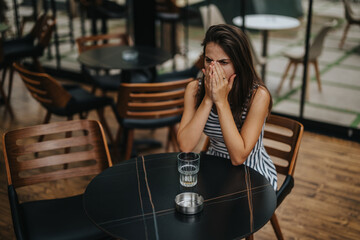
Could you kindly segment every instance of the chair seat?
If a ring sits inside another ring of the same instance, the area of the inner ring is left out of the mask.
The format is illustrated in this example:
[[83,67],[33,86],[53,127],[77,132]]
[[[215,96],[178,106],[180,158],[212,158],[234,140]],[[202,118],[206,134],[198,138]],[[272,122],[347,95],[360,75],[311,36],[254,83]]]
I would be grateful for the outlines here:
[[98,6],[91,6],[88,12],[88,17],[90,17],[110,19],[125,18],[127,14],[127,7],[122,5],[120,5],[115,2],[106,0],[107,1],[103,1],[102,5]]
[[82,239],[86,240],[97,239],[109,239],[109,237],[94,225],[87,217],[84,211],[82,201],[82,195],[72,197],[59,199],[35,201],[36,202],[27,202],[20,205],[23,212],[26,233],[28,233],[29,239],[46,240],[52,239],[53,240],[69,240],[74,239],[78,240]]
[[42,55],[43,53],[43,48],[39,45],[34,45],[33,41],[29,38],[25,37],[24,38],[12,40],[4,42],[3,47],[4,61],[6,62],[10,62],[27,57],[38,57]]
[[171,116],[173,117],[168,117],[156,119],[122,119],[121,122],[121,126],[128,129],[148,129],[164,127],[171,126],[176,124],[180,122],[181,118],[181,116]]
[[77,113],[86,112],[95,109],[99,109],[109,105],[113,104],[113,100],[108,97],[98,97],[94,95],[77,85],[64,85],[63,87],[69,92],[72,97],[65,108],[59,108],[49,107],[45,106],[49,111],[55,114],[62,116],[69,116],[73,115]]
[[291,59],[291,60],[298,61],[302,61],[302,60],[304,56],[304,49],[299,47],[295,47],[291,49],[290,50],[283,53],[284,56]]

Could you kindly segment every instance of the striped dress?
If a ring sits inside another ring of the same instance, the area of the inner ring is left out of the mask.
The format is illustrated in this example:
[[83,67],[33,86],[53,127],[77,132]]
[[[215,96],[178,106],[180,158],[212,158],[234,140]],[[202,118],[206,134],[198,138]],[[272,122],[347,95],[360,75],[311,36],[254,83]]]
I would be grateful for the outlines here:
[[[258,140],[255,145],[244,164],[252,168],[264,176],[270,183],[276,192],[277,186],[277,175],[275,167],[273,163],[265,149],[263,142],[264,131],[265,121],[261,133]],[[223,137],[218,116],[212,108],[204,129],[204,133],[210,138],[210,145],[208,149],[207,154],[213,155],[225,158],[230,159]],[[241,117],[243,123],[246,117],[248,109],[245,107]],[[248,98],[248,102],[251,97],[251,93]],[[238,127],[239,131],[241,127]],[[256,86],[254,89],[258,87]]]

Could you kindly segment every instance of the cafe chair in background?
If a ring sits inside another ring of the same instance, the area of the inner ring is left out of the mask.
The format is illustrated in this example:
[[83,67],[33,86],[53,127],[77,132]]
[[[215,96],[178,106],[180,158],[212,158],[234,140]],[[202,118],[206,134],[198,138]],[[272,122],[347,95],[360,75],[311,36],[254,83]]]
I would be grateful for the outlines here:
[[[89,220],[83,208],[82,194],[73,196],[67,196],[60,198],[49,195],[49,192],[55,193],[56,188],[62,189],[71,185],[64,181],[78,180],[87,182],[93,177],[112,165],[111,159],[102,127],[98,121],[90,120],[77,120],[52,123],[28,127],[7,132],[3,137],[3,149],[7,176],[9,201],[12,215],[13,226],[17,239],[108,239],[108,237]],[[19,188],[23,191],[31,191],[35,200],[30,201],[22,200]],[[41,142],[36,141],[39,135],[47,135],[46,140]],[[44,184],[50,184],[51,191],[44,191]],[[65,148],[74,148],[72,152],[63,153]],[[74,132],[73,137],[65,137],[67,132]],[[62,168],[64,164],[68,165],[67,169]],[[69,188],[65,194],[72,192]]]
[[184,106],[184,97],[185,89],[188,83],[194,79],[190,78],[189,79],[160,83],[147,83],[143,84],[131,83],[122,83],[120,86],[117,107],[120,117],[118,134],[117,135],[117,146],[120,146],[120,141],[124,134],[126,136],[125,143],[125,150],[124,159],[126,160],[131,157],[134,139],[134,133],[135,129],[153,129],[167,127],[169,128],[168,138],[166,147],[165,148],[168,152],[171,144],[175,152],[179,150],[179,149],[176,137],[177,133],[176,125],[180,122]]
[[[109,70],[97,69],[92,69],[83,65],[81,67],[84,78],[85,76],[85,81],[93,85],[92,91],[94,94],[97,88],[101,89],[104,96],[108,91],[117,91],[120,85],[121,81],[121,73],[113,74],[109,73]],[[107,34],[88,36],[80,37],[76,39],[79,54],[92,49],[113,46],[124,46],[130,45],[130,43],[128,35],[123,33],[115,33],[113,34]],[[151,81],[153,76],[150,70],[137,70],[131,72],[131,81],[143,83]]]
[[31,31],[27,34],[22,37],[15,39],[8,40],[3,42],[3,69],[2,80],[1,84],[3,87],[6,76],[7,70],[10,70],[9,79],[7,101],[10,102],[11,93],[12,89],[13,75],[13,71],[12,64],[23,60],[27,58],[32,58],[33,62],[34,68],[39,71],[44,71],[40,64],[38,58],[44,55],[44,49],[48,47],[55,27],[56,22],[53,17],[43,13],[39,17],[35,23]]
[[[323,49],[325,38],[329,31],[336,25],[336,20],[325,24],[321,29],[313,40],[309,47],[309,52],[308,63],[314,65],[319,92],[323,91],[322,90],[321,84],[320,73],[318,63],[318,58],[321,56]],[[280,92],[283,84],[291,67],[293,66],[293,72],[290,78],[290,88],[293,84],[293,81],[295,77],[298,64],[303,64],[303,61],[305,53],[303,48],[299,49],[300,48],[294,48],[284,53],[284,56],[289,59],[289,61],[276,92],[278,95]],[[306,80],[307,80],[306,98],[308,99],[308,92],[310,81],[309,70],[309,66],[308,68]]]
[[[222,24],[226,24],[226,22],[221,12],[217,6],[213,4],[208,4],[210,5],[199,7],[205,33],[209,27],[213,25]],[[250,47],[252,52],[253,62],[255,66],[260,66],[260,67],[266,64],[266,58],[258,55],[254,47],[250,38],[250,35],[248,31],[245,31],[246,34],[248,38]]]
[[[264,145],[267,152],[273,161],[278,175],[278,179],[280,180],[279,176],[282,175],[284,179],[281,185],[279,181],[278,182],[278,190],[276,191],[277,201],[277,208],[282,203],[285,198],[291,191],[294,186],[294,173],[299,149],[304,129],[303,125],[299,122],[291,119],[275,115],[271,115],[266,122],[264,133]],[[284,239],[280,227],[276,214],[274,213],[270,221],[278,239]],[[201,151],[206,152],[209,146],[209,139],[207,136]],[[252,235],[246,239],[253,239]]]
[[345,16],[346,22],[347,22],[344,30],[343,35],[339,44],[339,48],[341,48],[342,50],[347,34],[349,29],[351,25],[356,25],[360,26],[360,15],[355,15],[350,3],[349,0],[341,0],[343,1]]
[[14,63],[14,68],[19,74],[25,85],[34,99],[38,101],[47,111],[43,124],[49,123],[52,114],[59,116],[67,117],[68,120],[72,120],[74,115],[79,114],[80,119],[85,119],[88,111],[96,110],[100,121],[102,124],[112,144],[114,141],[111,132],[104,115],[105,107],[110,106],[117,117],[117,113],[113,99],[106,97],[98,97],[82,88],[78,85],[61,85],[56,79],[45,73],[39,73],[30,71],[18,64]]
[[82,19],[81,18],[82,26],[82,32],[84,36],[85,31],[84,20],[84,16],[91,19],[91,29],[92,35],[98,35],[97,22],[99,20],[101,20],[101,34],[108,34],[108,20],[115,19],[125,19],[126,23],[127,31],[129,30],[129,5],[128,0],[121,1],[125,4],[120,4],[116,1],[108,0],[79,0]]
[[[14,115],[12,108],[5,93],[5,91],[3,87],[3,81],[1,81],[0,84],[0,100],[3,101],[3,102],[5,106],[5,111],[8,111],[11,117],[15,116]],[[5,71],[2,69],[5,67],[3,61],[3,48],[1,34],[0,37],[0,70],[1,70]]]

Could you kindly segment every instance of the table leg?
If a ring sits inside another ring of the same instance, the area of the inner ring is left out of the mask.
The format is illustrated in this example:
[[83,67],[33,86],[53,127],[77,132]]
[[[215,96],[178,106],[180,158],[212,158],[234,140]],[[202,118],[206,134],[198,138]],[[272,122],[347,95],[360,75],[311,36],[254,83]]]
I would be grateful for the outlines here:
[[[263,30],[262,32],[263,36],[263,44],[262,55],[265,59],[267,56],[267,48],[268,42],[267,44],[268,40],[268,32],[267,30]],[[262,65],[261,72],[261,77],[263,82],[265,83],[266,69],[266,63]]]

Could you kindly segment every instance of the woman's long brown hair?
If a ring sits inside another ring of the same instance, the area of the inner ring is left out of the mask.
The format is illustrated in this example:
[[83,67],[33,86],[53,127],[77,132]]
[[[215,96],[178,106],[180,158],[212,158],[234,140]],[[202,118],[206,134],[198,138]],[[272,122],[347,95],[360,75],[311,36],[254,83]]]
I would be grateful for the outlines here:
[[[229,94],[228,98],[234,118],[237,123],[241,123],[241,115],[244,109],[245,108],[249,109],[248,104],[252,101],[246,102],[246,101],[250,93],[256,85],[262,86],[267,89],[255,70],[250,46],[248,38],[239,28],[231,25],[223,24],[214,25],[209,28],[202,43],[203,49],[203,56],[205,57],[206,46],[211,42],[212,42],[220,46],[229,57],[235,69],[236,78],[235,79],[231,90]],[[200,88],[196,96],[197,101],[196,108],[200,105],[205,95],[204,76],[202,76]],[[268,108],[269,114],[272,107],[272,98]]]

